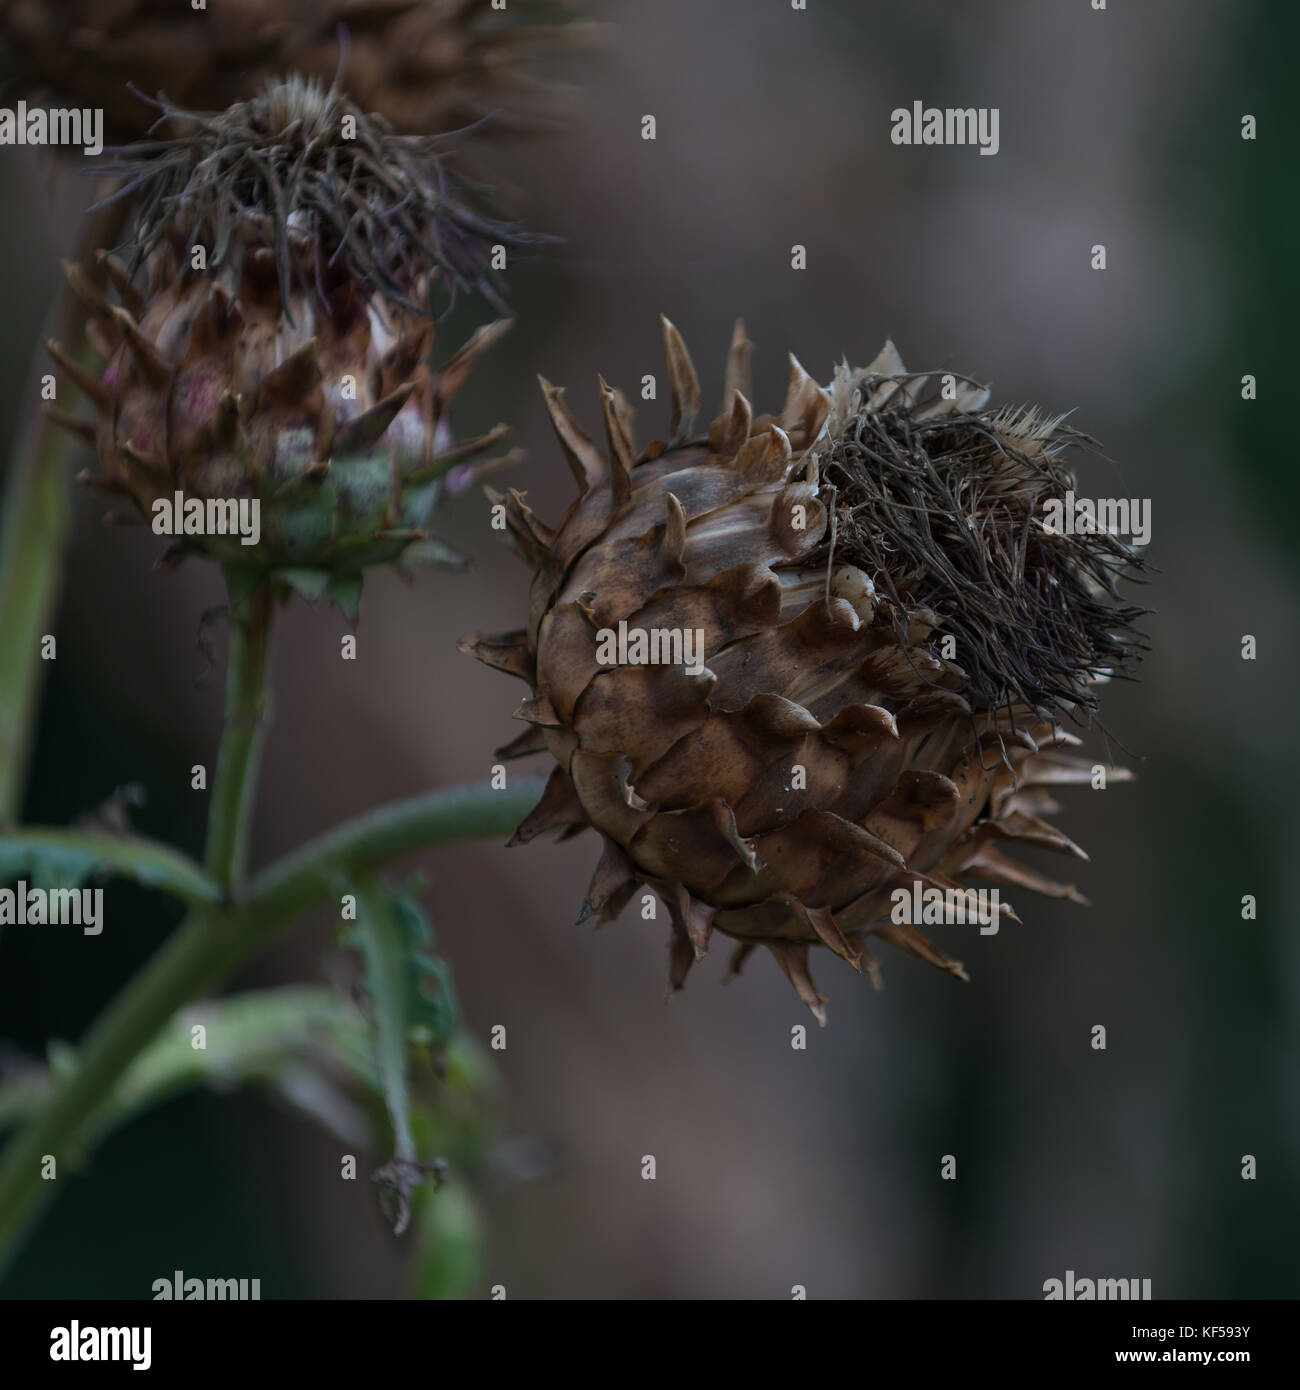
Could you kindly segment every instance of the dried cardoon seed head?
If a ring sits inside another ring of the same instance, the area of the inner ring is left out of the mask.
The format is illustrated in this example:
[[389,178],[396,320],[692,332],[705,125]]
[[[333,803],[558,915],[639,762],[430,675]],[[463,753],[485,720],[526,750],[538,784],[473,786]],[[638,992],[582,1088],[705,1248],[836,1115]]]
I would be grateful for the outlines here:
[[529,727],[500,757],[548,750],[557,762],[541,802],[514,837],[523,842],[550,828],[597,829],[605,846],[578,920],[611,920],[641,884],[657,891],[671,920],[669,989],[678,989],[717,931],[736,940],[733,971],[756,944],[766,946],[819,1019],[826,1004],[808,973],[808,948],[821,944],[875,978],[867,940],[874,935],[964,979],[964,970],[916,930],[936,899],[955,907],[968,879],[1082,902],[1077,890],[1015,862],[997,846],[1015,842],[1085,856],[1043,817],[1058,809],[1051,788],[1092,783],[1095,764],[1060,751],[1081,741],[1062,727],[1061,715],[1087,721],[1105,665],[1125,666],[1136,654],[1135,609],[1104,603],[1132,555],[1111,536],[1051,534],[1043,508],[1072,487],[1059,455],[1082,435],[1027,411],[990,411],[987,392],[965,380],[930,382],[907,373],[891,344],[862,372],[842,367],[823,389],[793,360],[782,413],[755,418],[749,395],[749,345],[738,323],[728,360],[723,410],[702,437],[693,433],[699,385],[681,337],[664,321],[674,439],[637,449],[627,402],[601,382],[606,448],[600,451],[565,407],[561,391],[542,383],[554,428],[582,493],[556,530],[541,523],[517,491],[501,498],[514,544],[535,570],[527,626],[502,636],[466,638],[462,649],[530,684],[518,715]]
[[564,90],[534,73],[545,50],[588,42],[593,27],[559,18],[559,9],[529,0],[512,0],[505,14],[488,0],[216,0],[201,12],[171,0],[0,0],[0,67],[11,93],[42,103],[104,109],[110,142],[142,137],[153,119],[127,89],[129,82],[148,92],[163,90],[182,105],[211,111],[251,97],[271,75],[291,70],[329,82],[335,75],[366,110],[380,113],[396,129],[416,133],[446,133],[490,117],[490,130],[527,131],[552,121],[564,98]]
[[[479,356],[507,324],[484,328],[437,372],[426,363],[434,337],[429,305],[437,289],[478,288],[500,303],[489,283],[491,244],[523,245],[524,235],[487,220],[464,202],[428,139],[394,136],[335,90],[295,78],[213,117],[163,108],[176,133],[122,151],[112,168],[127,175],[134,216],[123,259],[103,252],[97,270],[70,267],[70,281],[90,309],[89,337],[108,362],[99,380],[55,343],[50,350],[97,407],[95,425],[78,425],[97,445],[102,474],[86,479],[180,539],[175,553],[199,550],[227,565],[271,573],[310,597],[326,591],[353,612],[363,569],[371,564],[459,560],[425,530],[445,473],[498,442],[501,430],[450,450],[446,407]],[[252,525],[238,535],[216,529],[244,502]],[[121,302],[109,302],[104,276]]]

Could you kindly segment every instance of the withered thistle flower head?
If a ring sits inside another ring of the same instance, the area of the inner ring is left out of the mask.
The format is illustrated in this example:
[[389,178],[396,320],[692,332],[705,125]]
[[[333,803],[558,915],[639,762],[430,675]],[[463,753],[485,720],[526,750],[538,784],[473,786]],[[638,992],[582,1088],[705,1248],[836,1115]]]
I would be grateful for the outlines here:
[[558,7],[513,0],[503,14],[487,0],[214,0],[198,12],[185,0],[0,0],[0,69],[12,93],[40,103],[103,108],[110,141],[120,142],[144,136],[152,119],[131,94],[128,83],[150,92],[165,90],[179,105],[217,110],[254,96],[271,76],[291,70],[327,82],[335,76],[364,109],[383,115],[395,129],[415,133],[446,133],[489,117],[491,130],[525,131],[550,121],[561,103],[562,89],[539,78],[537,61],[547,49],[587,42],[592,26],[556,18]]
[[820,1020],[826,1003],[809,976],[808,950],[822,945],[876,979],[867,941],[874,936],[964,979],[964,970],[893,910],[896,893],[947,900],[972,880],[1082,902],[1077,890],[1017,862],[1002,847],[1018,843],[1083,855],[1045,816],[1056,810],[1053,787],[1090,784],[1093,764],[1062,750],[1081,742],[1064,724],[1091,724],[1098,681],[1129,668],[1141,646],[1136,610],[1117,601],[1116,578],[1141,561],[1112,534],[1063,534],[1045,524],[1044,505],[1073,487],[1060,454],[1084,438],[1059,420],[1021,409],[989,409],[989,392],[969,381],[908,375],[891,343],[866,370],[841,366],[823,389],[792,358],[789,390],[780,415],[754,416],[748,377],[749,344],[738,324],[727,365],[724,409],[702,437],[694,432],[700,389],[684,343],[663,321],[672,397],[672,441],[637,448],[626,401],[601,381],[605,450],[587,437],[554,387],[542,383],[555,430],[582,494],[555,530],[539,521],[518,491],[501,498],[514,544],[535,570],[527,626],[502,636],[466,638],[462,649],[530,684],[518,714],[529,726],[500,756],[548,750],[557,763],[540,803],[514,837],[525,842],[548,828],[597,829],[605,846],[578,920],[609,921],[643,885],[658,893],[671,920],[669,988],[676,990],[718,932],[734,939],[733,972],[756,945],[766,946]]
[[128,182],[115,199],[132,199],[135,228],[129,274],[174,228],[195,243],[201,235],[211,237],[208,270],[230,267],[237,293],[243,242],[272,246],[286,305],[295,271],[299,288],[318,288],[327,268],[340,268],[364,290],[420,310],[435,273],[451,292],[471,288],[504,312],[490,265],[493,245],[522,246],[535,240],[475,208],[471,189],[449,169],[437,137],[395,136],[382,118],[366,113],[337,87],[295,75],[268,83],[258,95],[211,116],[183,110],[161,97],[156,103],[167,136],[122,147],[104,165],[106,173],[123,175]]
[[258,502],[261,539],[250,547],[238,536],[205,533],[181,542],[228,564],[271,571],[313,597],[324,589],[352,609],[364,566],[449,555],[425,530],[444,472],[500,438],[500,432],[435,455],[448,401],[505,322],[483,329],[438,372],[428,367],[434,298],[473,289],[500,306],[490,266],[493,246],[519,247],[535,240],[485,214],[444,165],[433,138],[396,136],[336,89],[294,77],[214,116],[183,112],[164,101],[161,137],[120,149],[111,164],[134,211],[130,234],[118,254],[101,254],[100,266],[122,302],[112,304],[86,268],[70,267],[70,282],[90,307],[90,339],[108,361],[101,380],[84,371],[57,343],[50,350],[96,404],[93,434],[103,471],[88,480],[151,518],[160,498]]

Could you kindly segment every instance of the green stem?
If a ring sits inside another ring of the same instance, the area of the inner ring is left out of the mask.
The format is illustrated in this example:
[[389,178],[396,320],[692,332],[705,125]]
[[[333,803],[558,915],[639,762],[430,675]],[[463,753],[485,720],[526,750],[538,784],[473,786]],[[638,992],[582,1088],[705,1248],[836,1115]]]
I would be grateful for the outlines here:
[[23,1235],[55,1193],[56,1182],[42,1180],[42,1156],[54,1155],[65,1177],[102,1107],[113,1104],[113,1089],[131,1063],[182,1005],[214,987],[292,924],[340,890],[342,875],[375,871],[424,847],[506,834],[536,802],[542,790],[541,779],[527,779],[505,790],[482,785],[435,792],[379,809],[312,842],[253,878],[244,901],[228,910],[196,908],[94,1025],[78,1051],[78,1063],[34,1120],[11,1140],[0,1157],[0,1273],[12,1258]]
[[268,700],[266,677],[274,603],[269,582],[262,582],[246,597],[235,600],[235,586],[231,585],[230,638],[225,704],[225,722],[210,805],[205,858],[206,871],[226,890],[232,889],[243,877]]
[[[63,558],[71,520],[71,457],[85,444],[47,418],[39,395],[44,349],[42,340],[25,389],[23,416],[4,486],[3,523],[0,538],[0,824],[18,820],[33,732],[36,701],[43,669],[41,640],[51,629],[61,586]],[[66,289],[59,294],[45,322],[43,336],[60,340],[75,356],[80,354],[86,310]],[[124,209],[116,205],[84,218],[72,250],[72,259],[88,264],[98,246],[112,246],[120,229]],[[79,392],[65,374],[60,374],[58,406],[67,413],[76,407]]]
[[42,415],[29,426],[7,478],[3,532],[0,536],[0,632],[3,636],[4,658],[0,663],[0,822],[16,820],[23,792],[36,697],[42,667],[41,640],[50,630],[60,584],[62,559],[70,522],[70,478],[68,462],[77,441]]
[[493,838],[509,834],[539,800],[546,783],[542,777],[528,777],[500,790],[481,784],[439,789],[376,808],[319,836],[262,871],[249,884],[253,901],[290,900],[303,911],[319,903],[345,879],[372,873],[428,847],[460,841]]

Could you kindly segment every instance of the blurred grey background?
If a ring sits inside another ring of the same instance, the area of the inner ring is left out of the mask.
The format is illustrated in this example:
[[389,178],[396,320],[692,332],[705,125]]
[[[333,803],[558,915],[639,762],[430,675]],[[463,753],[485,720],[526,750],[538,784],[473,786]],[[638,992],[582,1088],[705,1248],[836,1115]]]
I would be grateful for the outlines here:
[[[765,955],[725,990],[719,950],[665,1009],[666,927],[628,914],[596,935],[572,925],[597,853],[594,837],[510,849],[485,843],[428,856],[430,906],[472,1031],[506,1025],[507,1132],[547,1159],[529,1179],[488,1176],[489,1278],[515,1297],[649,1298],[862,1297],[1038,1297],[1051,1276],[1149,1277],[1158,1297],[1297,1296],[1300,1225],[1296,897],[1284,885],[1296,838],[1296,476],[1287,391],[1296,303],[1296,107],[1286,66],[1300,36],[1294,6],[1160,0],[1093,11],[1088,0],[989,0],[983,4],[812,0],[802,13],[781,0],[626,0],[592,8],[616,27],[605,47],[566,64],[582,95],[572,129],[489,159],[521,217],[565,242],[509,271],[517,325],[459,398],[459,433],[510,421],[530,456],[510,480],[553,522],[572,496],[534,381],[540,371],[598,428],[597,372],[632,395],[644,373],[662,374],[657,314],[683,331],[712,405],[735,316],[754,338],[758,409],[779,408],[790,350],[821,380],[842,355],[864,364],[891,335],[910,368],[948,368],[992,383],[996,399],[1070,410],[1108,456],[1081,464],[1080,494],[1153,499],[1153,651],[1140,686],[1111,685],[1104,715],[1138,781],[1071,799],[1059,823],[1092,854],[1075,876],[1092,908],[1015,898],[1023,923],[977,941],[954,927],[938,937],[971,971],[967,986],[890,952],[882,995],[830,957],[817,964],[831,1023],[792,1052],[791,1025],[813,1022]],[[254,1096],[180,1099],[114,1137],[54,1209],[6,1286],[7,1293],[139,1295],[171,1269],[262,1274],[264,1296],[393,1296],[405,1290],[404,1250],[382,1227],[369,1192],[336,1181],[335,1144]],[[467,494],[441,513],[438,532],[475,557],[472,574],[367,581],[356,663],[339,662],[340,617],[296,603],[283,613],[275,656],[275,708],[253,850],[259,863],[377,801],[486,775],[522,688],[455,652],[457,636],[520,625],[528,575],[488,528],[486,502]],[[155,537],[101,527],[97,502],[82,496],[28,817],[61,823],[130,780],[150,791],[141,827],[197,847],[204,817],[187,771],[215,751],[222,682],[199,684],[198,616],[222,600],[215,571],[154,572]],[[176,920],[151,897],[116,888],[116,911],[139,923],[72,954],[33,933],[0,942],[0,1033],[35,1050],[49,1033],[73,1038]],[[0,161],[5,321],[0,409],[10,430],[78,195],[11,150]],[[891,146],[890,110],[924,104],[999,107],[1001,152]],[[313,922],[256,965],[245,984],[327,977],[331,924]],[[641,438],[667,431],[664,401],[640,407]],[[461,309],[440,338],[446,356],[476,319]],[[1260,400],[1239,399],[1244,372],[1258,375]],[[1259,117],[1260,139],[1240,140],[1243,113]],[[1240,660],[1242,633],[1258,637],[1259,660]],[[1241,920],[1244,893],[1258,895],[1258,921]],[[956,1155],[958,1180],[940,1180],[942,1155]],[[1241,1180],[1242,1154],[1257,1156],[1258,1180]],[[657,1181],[640,1180],[643,1154],[657,1156]],[[807,246],[808,269],[790,269],[792,244]]]

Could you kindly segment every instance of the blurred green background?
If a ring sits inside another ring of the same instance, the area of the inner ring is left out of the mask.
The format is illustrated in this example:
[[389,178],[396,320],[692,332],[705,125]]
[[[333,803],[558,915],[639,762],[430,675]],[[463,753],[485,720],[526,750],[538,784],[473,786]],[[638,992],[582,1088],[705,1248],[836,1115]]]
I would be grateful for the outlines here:
[[[766,958],[724,991],[717,957],[664,1009],[665,928],[629,914],[597,936],[571,925],[597,854],[592,838],[513,849],[486,844],[428,856],[430,906],[473,1032],[505,1024],[510,1045],[498,1055],[512,1140],[482,1178],[490,1242],[481,1293],[499,1282],[515,1297],[787,1297],[794,1283],[814,1297],[1039,1297],[1048,1277],[1150,1277],[1157,1298],[1300,1295],[1300,1095],[1296,900],[1283,879],[1296,842],[1296,483],[1289,378],[1300,281],[1295,257],[1298,9],[1285,3],[988,0],[983,4],[812,0],[802,13],[779,0],[624,0],[592,8],[618,26],[608,47],[568,66],[584,95],[572,130],[492,160],[523,218],[566,242],[509,272],[518,323],[459,401],[462,434],[509,420],[531,456],[511,480],[553,522],[571,498],[533,378],[542,371],[595,429],[598,373],[629,391],[660,365],[657,313],[678,323],[713,402],[735,315],[754,338],[758,410],[780,403],[789,350],[822,380],[842,354],[862,364],[892,335],[910,369],[950,368],[992,383],[996,399],[1067,410],[1106,450],[1080,466],[1080,494],[1152,499],[1153,649],[1140,686],[1110,686],[1105,717],[1138,781],[1071,800],[1058,823],[1093,856],[1076,877],[1092,908],[1016,898],[1024,924],[978,940],[940,935],[973,976],[966,986],[891,953],[882,996],[828,957],[817,971],[831,1023],[795,1053],[789,1028],[809,1018]],[[141,1296],[170,1272],[261,1278],[263,1297],[396,1297],[409,1287],[406,1249],[383,1228],[369,1185],[339,1182],[336,1143],[255,1094],[177,1099],[113,1136],[62,1195],[0,1291],[7,1295]],[[378,800],[485,775],[518,697],[515,686],[454,652],[458,635],[519,624],[528,576],[489,531],[484,501],[465,495],[444,511],[439,532],[476,557],[472,575],[368,582],[357,663],[338,661],[340,618],[296,603],[283,617],[275,657],[275,706],[253,852],[258,863]],[[197,563],[169,576],[150,569],[161,547],[147,532],[102,528],[96,501],[81,497],[26,817],[61,824],[131,781],[149,792],[138,826],[196,851],[206,808],[187,771],[216,751],[221,680],[199,683],[198,617],[221,600],[216,576]],[[14,928],[0,938],[0,1042],[35,1055],[51,1035],[73,1040],[178,920],[170,904],[114,885],[100,938]],[[8,442],[82,188],[25,152],[0,150],[4,334],[0,339],[0,422]],[[891,146],[889,111],[914,102],[1001,109],[1001,152]],[[315,922],[254,966],[244,985],[330,977],[331,923]],[[476,320],[462,307],[440,337],[444,357]],[[640,409],[641,438],[667,430],[663,401]],[[1240,140],[1242,114],[1258,116],[1259,140]],[[1241,401],[1242,374],[1258,377],[1259,400]],[[958,1181],[940,1181],[942,1155],[957,1156]],[[808,247],[808,270],[790,270],[792,244]],[[1258,660],[1240,660],[1242,634],[1258,637]],[[1242,1154],[1257,1156],[1258,1180],[1241,1180]],[[1257,895],[1258,921],[1241,920],[1244,893]],[[640,1156],[653,1153],[659,1178],[641,1181]],[[1107,246],[1108,269],[1090,269],[1092,244]],[[640,139],[642,115],[657,116],[657,141]]]

